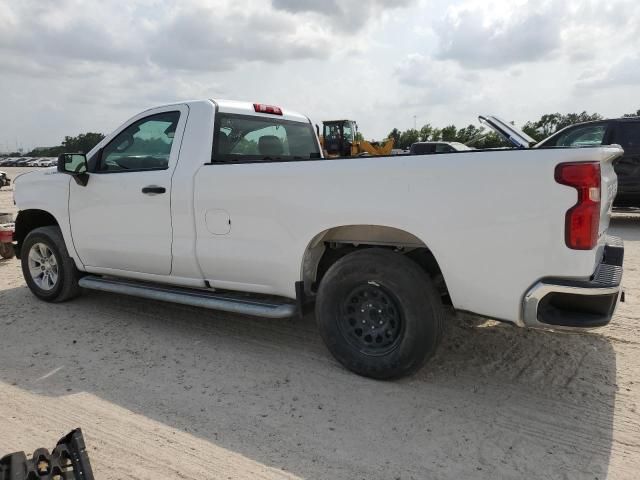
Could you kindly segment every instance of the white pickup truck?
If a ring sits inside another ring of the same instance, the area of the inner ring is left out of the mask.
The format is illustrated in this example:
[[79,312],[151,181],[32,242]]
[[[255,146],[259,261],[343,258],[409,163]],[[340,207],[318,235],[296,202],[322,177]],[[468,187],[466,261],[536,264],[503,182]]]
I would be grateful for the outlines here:
[[56,168],[20,175],[15,184],[15,200],[19,209],[14,236],[26,283],[37,297],[54,303],[70,299],[86,288],[273,318],[293,316],[314,305],[319,330],[331,353],[351,371],[377,378],[399,377],[418,369],[435,351],[443,329],[444,305],[526,327],[549,328],[587,328],[608,324],[621,295],[623,244],[607,234],[610,210],[617,186],[612,161],[623,153],[619,147],[470,151],[442,154],[324,159],[313,125],[307,117],[278,107],[231,101],[205,100],[173,104],[147,110],[130,119],[87,154],[63,154]]

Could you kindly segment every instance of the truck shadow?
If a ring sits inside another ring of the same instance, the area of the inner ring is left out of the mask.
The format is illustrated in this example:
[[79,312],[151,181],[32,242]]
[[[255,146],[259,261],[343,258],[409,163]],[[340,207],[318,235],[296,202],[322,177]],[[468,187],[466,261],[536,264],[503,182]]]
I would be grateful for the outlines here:
[[[88,291],[75,301],[52,306],[35,300],[24,286],[0,291],[1,319],[0,380],[24,390],[46,396],[60,396],[85,391],[124,408],[265,464],[308,478],[345,478],[358,471],[361,478],[606,478],[612,449],[617,367],[614,346],[604,330],[580,334],[524,330],[462,314],[450,317],[444,339],[435,357],[413,377],[393,382],[378,382],[351,374],[333,360],[319,339],[313,316],[281,321],[257,319]],[[630,242],[640,241],[640,216],[614,216],[610,231]],[[89,434],[93,425],[79,425]]]
[[[181,429],[264,464],[308,478],[342,478],[359,471],[362,478],[437,478],[555,477],[566,471],[572,476],[606,476],[611,451],[616,375],[616,355],[608,338],[597,334],[566,334],[522,330],[465,316],[452,318],[439,353],[416,376],[396,382],[378,382],[348,373],[331,358],[320,340],[312,317],[279,321],[248,318],[94,292],[66,304],[51,305],[36,301],[24,287],[0,291],[0,302],[5,308],[0,366],[1,380],[25,390],[48,396],[61,396],[82,390],[177,429]],[[80,425],[88,433],[93,425]]]

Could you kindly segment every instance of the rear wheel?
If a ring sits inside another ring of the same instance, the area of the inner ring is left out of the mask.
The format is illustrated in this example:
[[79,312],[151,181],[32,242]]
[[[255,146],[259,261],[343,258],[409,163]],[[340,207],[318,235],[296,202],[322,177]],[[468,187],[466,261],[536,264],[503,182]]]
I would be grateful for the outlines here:
[[400,254],[382,249],[366,249],[346,255],[331,266],[321,282],[316,303],[316,316],[321,335],[334,357],[347,368],[361,375],[381,379],[395,378],[410,374],[420,368],[434,353],[441,337],[443,314],[440,298],[429,276],[413,261]]
[[80,273],[76,268],[74,262],[68,254],[60,229],[54,225],[35,229],[28,234],[21,246],[21,259],[23,275],[28,286],[34,295],[43,300],[51,302],[61,302],[77,296],[80,292],[78,284]]

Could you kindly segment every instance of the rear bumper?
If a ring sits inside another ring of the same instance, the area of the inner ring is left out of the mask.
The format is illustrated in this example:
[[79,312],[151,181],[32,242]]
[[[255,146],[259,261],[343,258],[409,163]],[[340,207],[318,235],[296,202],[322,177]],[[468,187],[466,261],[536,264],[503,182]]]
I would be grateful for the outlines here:
[[545,278],[536,283],[525,295],[523,302],[523,326],[538,328],[593,328],[609,324],[619,300],[624,300],[621,285],[623,269],[624,246],[621,238],[609,236],[604,250],[604,254],[593,275],[587,280],[581,280],[558,278]]

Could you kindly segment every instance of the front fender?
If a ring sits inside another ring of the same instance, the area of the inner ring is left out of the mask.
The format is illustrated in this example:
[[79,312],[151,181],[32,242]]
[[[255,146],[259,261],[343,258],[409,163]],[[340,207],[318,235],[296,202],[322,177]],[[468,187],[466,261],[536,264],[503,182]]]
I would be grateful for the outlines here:
[[27,173],[19,176],[15,181],[14,199],[19,211],[16,221],[16,239],[19,245],[32,229],[48,225],[57,225],[60,229],[69,254],[73,259],[78,269],[84,270],[84,266],[74,247],[70,225],[68,204],[69,200],[69,184],[71,176],[59,173],[54,169],[46,169]]

